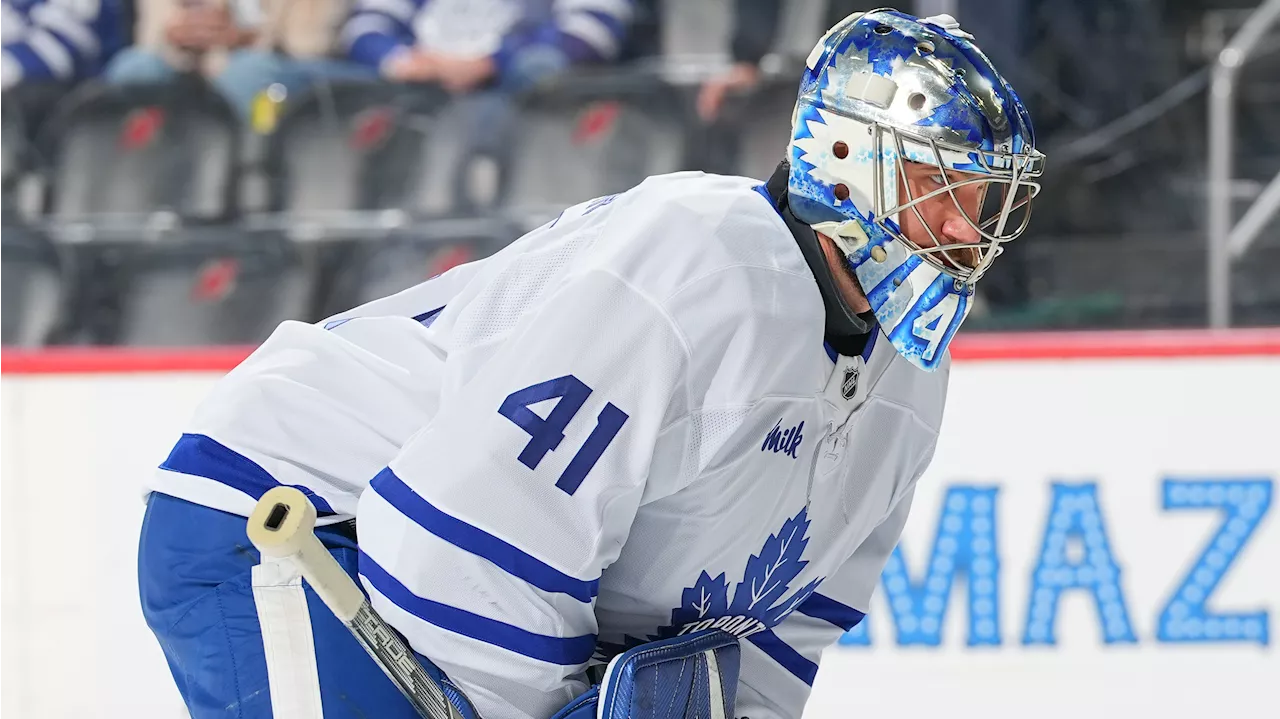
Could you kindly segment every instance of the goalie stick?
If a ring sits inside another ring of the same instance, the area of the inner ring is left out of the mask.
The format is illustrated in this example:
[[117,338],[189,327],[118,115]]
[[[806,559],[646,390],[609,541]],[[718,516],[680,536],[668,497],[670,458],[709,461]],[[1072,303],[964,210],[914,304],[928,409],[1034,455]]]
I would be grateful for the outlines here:
[[248,520],[248,537],[264,557],[284,558],[292,561],[323,602],[352,633],[370,656],[410,702],[423,719],[464,719],[457,709],[447,700],[441,687],[425,670],[402,638],[375,612],[359,587],[315,536],[316,509],[302,492],[292,487],[275,487],[262,496]]

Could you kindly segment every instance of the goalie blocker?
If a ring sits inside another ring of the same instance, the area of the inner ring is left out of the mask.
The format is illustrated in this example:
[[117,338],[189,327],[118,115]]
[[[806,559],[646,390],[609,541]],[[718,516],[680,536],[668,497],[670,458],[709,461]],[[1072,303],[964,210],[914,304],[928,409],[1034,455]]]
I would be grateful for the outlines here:
[[[144,616],[163,649],[175,681],[193,718],[219,717],[300,719],[375,716],[387,719],[412,719],[422,714],[406,697],[422,690],[409,682],[393,680],[358,642],[358,630],[339,619],[304,578],[302,569],[290,556],[298,546],[259,554],[244,518],[153,491],[149,497],[139,547],[139,580]],[[732,719],[740,656],[736,638],[724,632],[709,630],[642,645],[612,659],[602,681],[558,711],[552,719]],[[331,604],[335,595],[355,600],[359,553],[352,521],[314,528],[304,519],[306,533],[337,563],[319,576]],[[432,681],[443,686],[455,718],[480,719],[463,695],[427,658],[413,654]],[[258,523],[270,524],[271,507],[262,506]],[[311,556],[309,565],[324,565],[328,561]],[[263,502],[276,505],[278,496],[263,496]]]

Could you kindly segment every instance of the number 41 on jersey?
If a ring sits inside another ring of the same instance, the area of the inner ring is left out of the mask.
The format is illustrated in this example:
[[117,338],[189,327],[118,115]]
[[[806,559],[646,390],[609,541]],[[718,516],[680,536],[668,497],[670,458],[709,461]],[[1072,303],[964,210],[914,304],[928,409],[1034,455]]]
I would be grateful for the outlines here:
[[[497,411],[530,435],[530,439],[518,456],[518,460],[533,471],[549,451],[555,450],[563,440],[565,428],[581,409],[592,392],[591,388],[572,375],[565,375],[513,392],[505,398]],[[573,495],[627,420],[628,415],[611,403],[607,403],[597,417],[596,426],[561,474],[555,485],[569,495]],[[559,399],[544,420],[528,406],[550,399]]]

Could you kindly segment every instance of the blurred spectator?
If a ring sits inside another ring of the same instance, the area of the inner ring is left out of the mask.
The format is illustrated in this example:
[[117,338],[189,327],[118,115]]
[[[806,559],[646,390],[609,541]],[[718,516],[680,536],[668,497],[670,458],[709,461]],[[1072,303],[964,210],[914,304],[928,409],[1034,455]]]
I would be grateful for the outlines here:
[[491,86],[506,91],[524,89],[573,65],[614,61],[619,57],[633,10],[632,0],[357,0],[355,12],[342,31],[349,58],[379,71],[385,78],[402,82],[436,82],[457,93]]
[[[697,99],[697,113],[707,123],[717,118],[727,95],[747,92],[756,87],[760,79],[759,62],[773,49],[781,23],[781,13],[786,0],[734,0],[733,28],[730,46],[732,66],[724,73],[705,82]],[[827,0],[822,27],[832,27],[851,13],[871,9],[864,3],[847,0]]]
[[286,95],[300,91],[317,81],[373,77],[366,68],[329,56],[335,45],[336,30],[347,8],[343,0],[138,0],[137,44],[120,53],[104,71],[107,81],[119,84],[160,83],[171,81],[180,73],[199,72],[209,79],[240,113],[251,118],[256,98],[266,89],[278,84]]
[[660,57],[663,53],[662,36],[664,9],[664,0],[631,0],[632,12],[627,27],[626,37],[618,59],[619,63],[643,59]]
[[[797,1],[817,2],[821,0],[734,0],[734,22],[730,49],[732,64],[727,71],[705,82],[698,95],[697,108],[700,117],[706,122],[711,122],[718,116],[726,97],[731,94],[745,93],[756,87],[760,79],[759,63],[775,46],[784,8]],[[1022,58],[1022,45],[1028,32],[1026,18],[1031,0],[959,0],[957,16],[967,31],[980,37],[983,50],[998,66],[1016,68]],[[831,27],[850,14],[870,9],[873,5],[853,0],[826,0],[822,27]],[[917,13],[936,8],[922,3],[898,4],[903,11]],[[919,4],[924,7],[914,8],[912,4]]]
[[4,0],[0,28],[3,38],[3,51],[0,66],[4,91],[23,84],[73,81],[97,75],[105,62],[125,43],[127,30],[123,17],[123,0]]

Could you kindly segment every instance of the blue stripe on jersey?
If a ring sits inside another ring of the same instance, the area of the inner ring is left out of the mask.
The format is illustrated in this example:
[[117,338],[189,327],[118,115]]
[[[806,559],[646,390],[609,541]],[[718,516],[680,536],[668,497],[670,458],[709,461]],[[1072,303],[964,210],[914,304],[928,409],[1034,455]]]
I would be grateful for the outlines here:
[[[445,308],[445,305],[435,309],[413,316],[411,319],[420,323],[425,327],[430,327],[435,322],[439,315]],[[349,317],[347,318],[331,321],[322,326],[326,330],[331,330],[355,319],[361,319],[357,317]]]
[[841,628],[845,631],[850,631],[864,619],[865,613],[818,593],[814,593],[797,607],[796,611],[808,616],[828,622]]
[[593,656],[596,640],[595,635],[585,635],[565,638],[542,635],[452,606],[417,596],[380,566],[362,550],[359,554],[359,572],[376,590],[401,609],[437,627],[549,663],[568,666],[583,664]]
[[630,15],[634,12],[634,8],[628,8],[625,15],[620,15],[613,11],[602,9],[584,9],[580,10],[583,14],[591,17],[598,21],[608,29],[610,35],[616,40],[620,40],[626,36],[630,19]]
[[772,196],[768,192],[765,184],[760,184],[753,187],[753,190],[759,194],[767,200],[772,208],[776,211],[778,211],[776,202]]
[[27,43],[5,44],[3,51],[13,57],[22,71],[22,79],[27,80],[58,79],[58,73]]
[[877,337],[881,331],[878,323],[873,323],[867,340],[861,355],[865,362],[869,362],[875,346]]
[[413,319],[419,322],[425,327],[429,327],[433,324],[440,314],[445,309],[444,305],[433,310],[414,316]]
[[811,686],[818,670],[818,665],[808,660],[791,646],[781,639],[771,629],[750,635],[746,638],[785,669],[807,684]]
[[[167,470],[217,481],[247,494],[256,500],[269,490],[282,484],[252,460],[230,449],[205,435],[188,433],[182,435],[160,467]],[[328,502],[308,488],[295,485],[290,485],[303,492],[315,506],[319,515],[331,515],[336,514]]]
[[565,574],[518,548],[464,521],[450,515],[437,508],[415,492],[388,468],[384,468],[370,483],[370,487],[401,513],[434,535],[465,551],[488,560],[508,573],[544,591],[562,593],[589,604],[599,591],[599,580],[584,581]]

